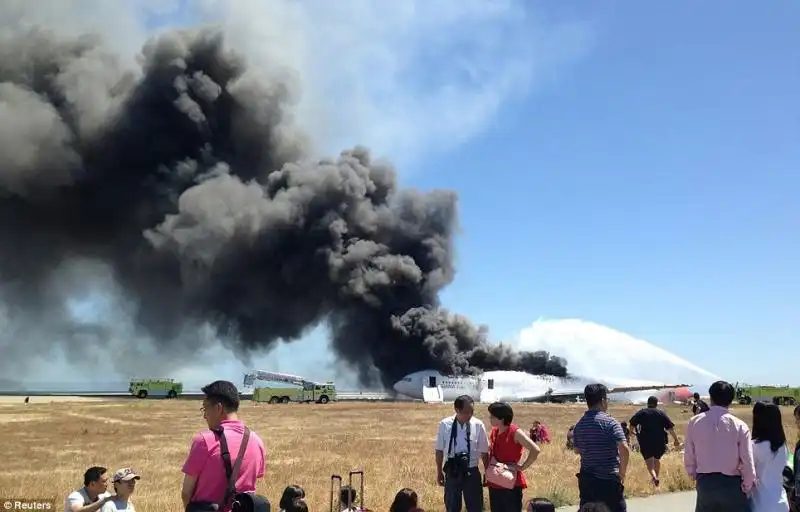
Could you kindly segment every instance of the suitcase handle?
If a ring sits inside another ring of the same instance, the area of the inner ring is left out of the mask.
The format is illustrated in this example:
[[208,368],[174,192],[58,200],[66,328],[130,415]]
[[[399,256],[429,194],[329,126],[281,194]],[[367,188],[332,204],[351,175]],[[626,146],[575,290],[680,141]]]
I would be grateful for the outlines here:
[[[340,512],[341,508],[341,504],[340,499],[342,484],[342,476],[334,474],[331,477],[330,502],[330,512]],[[339,505],[338,507],[334,507],[334,495],[338,495],[336,501]],[[338,479],[339,492],[335,492],[335,483]]]
[[352,489],[353,487],[353,475],[360,475],[360,491],[359,495],[360,501],[360,505],[359,507],[363,512],[364,508],[364,470],[355,470],[349,472],[349,484]]

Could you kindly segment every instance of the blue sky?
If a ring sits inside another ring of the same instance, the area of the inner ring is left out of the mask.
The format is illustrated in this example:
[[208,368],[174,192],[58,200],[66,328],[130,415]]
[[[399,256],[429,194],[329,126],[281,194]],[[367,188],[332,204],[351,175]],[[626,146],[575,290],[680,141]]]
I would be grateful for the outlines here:
[[[445,293],[446,304],[490,325],[495,333],[507,335],[536,317],[577,317],[602,323],[660,345],[726,378],[800,383],[792,357],[800,331],[800,290],[797,192],[800,185],[800,108],[800,36],[796,28],[800,4],[782,1],[765,4],[613,2],[589,13],[595,35],[588,53],[537,94],[502,110],[491,127],[460,149],[428,163],[415,185],[456,187],[460,195],[464,233],[459,242],[459,280]],[[578,2],[559,2],[561,9],[586,17]]]
[[[305,88],[299,116],[328,154],[360,142],[396,162],[405,187],[454,189],[459,193],[462,232],[457,241],[457,279],[442,297],[446,306],[489,326],[494,338],[510,339],[538,318],[584,318],[659,345],[727,379],[800,384],[791,358],[800,328],[798,206],[800,147],[800,35],[797,31],[800,4],[786,0],[757,4],[718,2],[528,2],[479,0],[385,3],[358,0],[248,3],[205,0],[202,5],[148,17],[120,16],[103,25],[122,49],[137,48],[144,32],[206,18],[223,20],[231,41],[245,48],[253,61],[291,63],[303,75]],[[325,344],[320,331],[257,362],[282,371],[297,371],[296,350]],[[42,10],[35,15],[61,20],[68,9],[59,14]],[[76,15],[75,28],[90,23]],[[148,0],[135,4],[153,9]],[[134,9],[117,4],[108,9]]]
[[786,1],[755,5],[714,2],[608,2],[593,4],[561,1],[535,4],[543,24],[570,23],[582,30],[581,47],[563,64],[546,69],[523,96],[506,101],[480,131],[458,147],[415,160],[407,186],[455,188],[460,196],[462,234],[458,241],[458,277],[442,298],[447,306],[491,327],[492,334],[507,339],[538,317],[575,317],[594,321],[650,341],[726,378],[800,384],[793,364],[784,362],[800,332],[798,205],[800,142],[800,38],[795,21],[800,17],[800,4]]

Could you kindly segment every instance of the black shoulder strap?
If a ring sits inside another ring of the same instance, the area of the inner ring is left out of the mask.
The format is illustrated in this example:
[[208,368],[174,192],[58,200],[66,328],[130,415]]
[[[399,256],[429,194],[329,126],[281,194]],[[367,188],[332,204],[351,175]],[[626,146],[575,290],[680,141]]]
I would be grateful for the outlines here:
[[467,455],[468,461],[470,460],[471,452],[471,430],[472,426],[471,420],[467,422],[466,427],[466,437],[467,451]]
[[800,440],[798,440],[795,446],[793,457],[793,470],[795,477],[795,485],[800,484]]
[[223,502],[223,506],[228,504],[235,493],[235,485],[250,435],[249,429],[245,425],[243,436],[235,464],[231,468],[231,462],[230,455],[224,431],[221,427],[213,431],[219,439],[222,457],[228,482]]
[[456,427],[457,429],[457,420],[455,416],[453,418],[453,422],[451,426],[450,438],[448,448],[448,452],[447,457],[449,458],[454,451],[454,446],[456,438],[457,432]]
[[[451,429],[451,433],[449,445],[448,450],[448,458],[450,453],[455,451],[455,444],[457,436],[458,419],[454,416],[452,425]],[[471,429],[471,422],[468,421],[466,425],[466,432],[467,454],[470,455],[471,445],[470,441]]]

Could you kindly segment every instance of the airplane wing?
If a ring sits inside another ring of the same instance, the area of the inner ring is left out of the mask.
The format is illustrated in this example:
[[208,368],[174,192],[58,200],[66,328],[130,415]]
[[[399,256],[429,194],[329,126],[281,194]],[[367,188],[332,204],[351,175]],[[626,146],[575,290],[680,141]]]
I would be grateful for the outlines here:
[[652,390],[671,389],[682,388],[687,387],[685,388],[691,387],[691,385],[685,384],[675,384],[673,385],[651,385],[629,386],[625,386],[613,388],[609,389],[609,393],[619,393],[641,391]]
[[[584,398],[584,393],[583,389],[550,389],[542,395],[534,396],[520,397],[521,401],[526,402],[570,401]],[[671,389],[687,387],[691,387],[691,385],[685,384],[676,384],[672,385],[651,385],[629,386],[624,386],[609,388],[608,394],[630,392],[652,390]]]

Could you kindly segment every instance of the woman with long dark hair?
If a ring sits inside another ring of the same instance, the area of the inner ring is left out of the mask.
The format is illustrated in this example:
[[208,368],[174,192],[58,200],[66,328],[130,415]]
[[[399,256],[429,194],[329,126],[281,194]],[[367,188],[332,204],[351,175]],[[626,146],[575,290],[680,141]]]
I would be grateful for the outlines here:
[[409,488],[402,488],[396,495],[393,502],[390,507],[389,512],[410,512],[418,508],[418,497],[416,492]]
[[305,498],[305,491],[300,485],[290,485],[285,488],[279,503],[279,512],[286,512],[292,508],[293,500]]
[[777,405],[757,402],[753,408],[752,440],[753,456],[757,480],[750,497],[751,501],[752,512],[789,512],[789,504],[786,491],[783,486],[783,471],[789,455],[780,409]]

